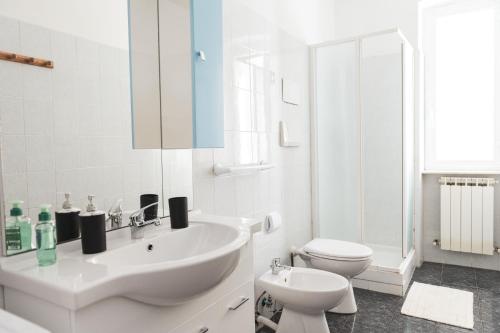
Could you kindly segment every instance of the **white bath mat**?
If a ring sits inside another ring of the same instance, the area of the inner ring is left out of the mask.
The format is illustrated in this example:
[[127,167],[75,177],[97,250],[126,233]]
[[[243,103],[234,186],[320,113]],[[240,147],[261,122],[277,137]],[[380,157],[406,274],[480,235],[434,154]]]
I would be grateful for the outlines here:
[[434,321],[464,328],[473,329],[474,322],[473,309],[473,293],[456,289],[414,282],[409,291],[401,311],[402,314]]

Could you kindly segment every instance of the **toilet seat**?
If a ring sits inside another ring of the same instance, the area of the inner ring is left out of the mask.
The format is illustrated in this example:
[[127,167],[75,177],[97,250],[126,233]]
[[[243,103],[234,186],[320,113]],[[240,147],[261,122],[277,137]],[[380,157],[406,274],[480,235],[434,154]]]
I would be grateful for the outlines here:
[[356,243],[338,240],[315,238],[303,247],[303,251],[309,255],[320,258],[329,260],[350,261],[360,261],[368,259],[372,256],[373,252],[370,248],[364,245]]

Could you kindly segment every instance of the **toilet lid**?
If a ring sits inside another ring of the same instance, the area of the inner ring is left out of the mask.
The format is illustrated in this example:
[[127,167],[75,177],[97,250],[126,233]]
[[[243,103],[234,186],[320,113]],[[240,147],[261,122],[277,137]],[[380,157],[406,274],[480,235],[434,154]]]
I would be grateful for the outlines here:
[[304,252],[309,254],[327,258],[352,259],[365,259],[371,257],[373,253],[372,249],[364,245],[356,243],[338,240],[315,238],[303,247]]

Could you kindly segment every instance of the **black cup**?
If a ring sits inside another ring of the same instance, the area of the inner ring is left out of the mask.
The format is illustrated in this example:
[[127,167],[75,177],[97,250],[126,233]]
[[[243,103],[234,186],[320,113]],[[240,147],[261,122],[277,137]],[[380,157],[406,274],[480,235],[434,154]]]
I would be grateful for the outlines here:
[[171,225],[171,229],[179,229],[188,227],[188,204],[187,197],[173,197],[168,200],[169,206]]
[[82,252],[85,254],[93,254],[102,252],[106,251],[107,247],[106,240],[106,218],[104,212],[98,212],[94,213],[85,213],[80,215],[81,242],[82,248]]
[[[158,203],[159,201],[159,196],[156,194],[143,194],[141,195],[140,196],[140,207],[142,208],[154,203]],[[145,221],[153,220],[158,218],[158,205],[155,205],[144,210],[144,217]]]

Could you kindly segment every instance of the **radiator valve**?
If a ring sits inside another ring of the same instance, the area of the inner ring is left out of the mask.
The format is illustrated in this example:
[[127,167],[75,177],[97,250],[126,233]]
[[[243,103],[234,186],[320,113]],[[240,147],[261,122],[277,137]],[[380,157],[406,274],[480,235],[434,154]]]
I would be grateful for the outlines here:
[[432,243],[434,247],[435,246],[437,247],[440,246],[440,240],[438,239],[434,239]]

